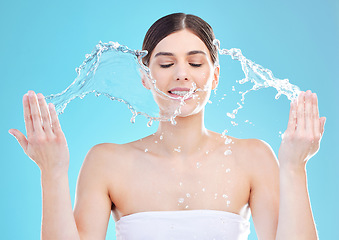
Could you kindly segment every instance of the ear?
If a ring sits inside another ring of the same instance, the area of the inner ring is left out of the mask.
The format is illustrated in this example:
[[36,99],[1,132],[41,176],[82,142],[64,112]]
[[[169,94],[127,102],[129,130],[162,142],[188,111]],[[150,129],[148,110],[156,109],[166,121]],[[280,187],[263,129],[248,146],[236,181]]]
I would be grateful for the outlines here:
[[140,69],[141,77],[142,84],[146,89],[150,90],[150,88],[147,77],[146,77],[144,72],[141,70]]
[[212,84],[212,90],[216,89],[217,85],[218,87],[219,80],[220,70],[220,66],[216,66],[214,70],[214,74]]

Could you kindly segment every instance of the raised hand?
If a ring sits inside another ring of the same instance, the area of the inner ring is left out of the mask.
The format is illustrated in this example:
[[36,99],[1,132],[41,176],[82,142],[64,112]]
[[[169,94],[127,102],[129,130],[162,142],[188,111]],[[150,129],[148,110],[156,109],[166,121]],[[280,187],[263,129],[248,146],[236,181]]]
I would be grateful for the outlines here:
[[323,135],[326,118],[324,117],[319,118],[318,104],[317,95],[309,90],[306,92],[301,92],[298,97],[297,102],[296,100],[291,103],[288,126],[286,131],[282,136],[282,142],[279,151],[278,157],[281,168],[286,168],[293,170],[304,168],[308,160],[318,152],[321,139]]
[[59,123],[59,121],[53,104],[51,103],[47,106],[44,96],[40,93],[36,95],[33,91],[30,91],[23,96],[24,117],[26,129],[27,137],[17,129],[10,129],[9,133],[15,137],[25,152],[39,167],[43,171],[53,172],[58,171],[68,171],[69,161],[69,153],[66,140]]

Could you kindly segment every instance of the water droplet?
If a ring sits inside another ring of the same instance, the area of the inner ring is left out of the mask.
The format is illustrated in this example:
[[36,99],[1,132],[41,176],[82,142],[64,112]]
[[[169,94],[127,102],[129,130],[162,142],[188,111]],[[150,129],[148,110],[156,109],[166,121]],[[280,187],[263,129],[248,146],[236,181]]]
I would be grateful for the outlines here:
[[215,192],[214,198],[217,199],[218,194],[216,193]]
[[209,152],[210,151],[206,151],[206,156]]
[[160,138],[161,141],[163,139],[163,135],[161,135]]
[[229,168],[228,168],[226,169],[226,173],[228,173],[232,170]]
[[202,164],[199,162],[197,162],[196,166],[197,164],[197,168],[201,167]]
[[223,194],[223,198],[227,198],[229,197],[225,194]]
[[184,198],[179,198],[178,201],[179,203],[183,203],[184,202]]
[[181,147],[179,146],[176,148],[174,148],[174,151],[179,152],[181,152]]
[[228,112],[226,115],[231,118],[234,119],[235,118],[235,114],[231,113]]
[[158,141],[155,141],[155,143],[158,143]]
[[222,132],[222,136],[220,137],[225,137],[226,135],[227,132],[228,134],[228,130],[226,129]]
[[237,126],[239,124],[233,121],[231,121],[231,123],[233,126]]
[[182,186],[182,182],[180,182],[179,185]]
[[224,153],[224,155],[231,155],[232,153],[232,151],[230,150],[226,150]]
[[232,87],[232,91],[235,91],[235,87],[233,85]]
[[225,137],[225,143],[226,145],[232,143],[232,139],[230,138]]
[[148,127],[151,127],[153,123],[153,119],[150,119],[147,124]]
[[187,205],[185,206],[186,210],[189,206]]
[[227,203],[227,207],[229,207],[231,202],[232,201],[227,200],[226,205]]
[[189,192],[188,194],[187,192],[186,197],[189,198],[190,196]]
[[172,116],[170,120],[170,121],[172,125],[176,125],[176,122],[174,117]]
[[147,148],[143,151],[148,152],[148,149]]
[[205,192],[205,188],[202,188],[202,191]]

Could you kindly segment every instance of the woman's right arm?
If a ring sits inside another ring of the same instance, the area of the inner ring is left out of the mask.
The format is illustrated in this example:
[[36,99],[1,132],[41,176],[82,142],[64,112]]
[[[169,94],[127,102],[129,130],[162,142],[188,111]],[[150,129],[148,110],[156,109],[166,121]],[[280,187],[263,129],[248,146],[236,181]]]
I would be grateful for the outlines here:
[[[106,190],[102,191],[105,186],[104,181],[100,176],[100,171],[91,168],[94,157],[96,151],[91,149],[87,155],[79,177],[76,201],[80,203],[77,208],[78,215],[73,214],[68,181],[69,153],[65,137],[61,129],[57,115],[53,104],[47,104],[42,94],[35,95],[34,91],[29,91],[23,98],[24,116],[27,134],[27,138],[18,129],[10,129],[9,132],[16,138],[26,154],[38,165],[41,171],[42,197],[42,220],[41,239],[45,240],[48,239],[72,240],[85,239],[104,239],[109,218],[110,208],[110,201]],[[95,206],[100,203],[99,207]]]

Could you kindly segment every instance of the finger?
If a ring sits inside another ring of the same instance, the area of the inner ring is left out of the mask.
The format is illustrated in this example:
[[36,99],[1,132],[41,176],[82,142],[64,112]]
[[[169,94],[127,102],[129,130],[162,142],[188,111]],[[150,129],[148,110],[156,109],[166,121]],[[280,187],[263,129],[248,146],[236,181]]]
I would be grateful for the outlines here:
[[31,136],[34,130],[32,120],[31,112],[30,107],[28,94],[25,94],[23,97],[23,102],[24,118],[26,130],[27,136]]
[[287,129],[287,131],[292,133],[293,132],[295,131],[296,125],[296,98],[295,100],[291,101],[290,108],[289,119]]
[[318,104],[317,95],[314,93],[312,93],[313,107],[313,111],[314,127],[314,132],[315,136],[320,136],[321,132],[321,123],[319,117]]
[[305,105],[304,107],[305,101],[305,93],[303,92],[302,91],[299,95],[298,99],[297,114],[297,130],[304,130],[305,128]]
[[52,128],[53,132],[57,135],[58,134],[62,131],[61,128],[54,105],[51,103],[48,104],[48,105],[50,112],[52,123]]
[[313,137],[314,126],[313,117],[313,109],[312,92],[309,90],[308,90],[305,95],[305,124],[306,130],[311,132]]
[[321,136],[323,136],[325,123],[326,123],[326,117],[321,117],[320,119],[321,125],[320,123],[321,127]]
[[34,92],[33,91],[29,91],[29,99],[31,112],[33,123],[35,133],[36,132],[42,132],[41,118],[40,111],[38,105],[36,96]]
[[22,134],[19,130],[15,129],[10,129],[8,132],[16,138],[16,139],[19,143],[22,148],[23,148],[23,149],[25,153],[27,148],[28,142],[24,134]]
[[49,113],[47,104],[44,98],[43,94],[39,93],[37,95],[40,108],[42,120],[43,120],[43,128],[47,134],[51,134],[53,133],[51,128],[51,124],[50,115]]

